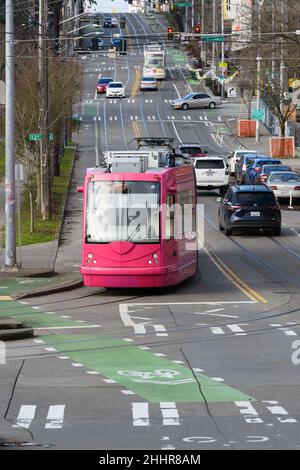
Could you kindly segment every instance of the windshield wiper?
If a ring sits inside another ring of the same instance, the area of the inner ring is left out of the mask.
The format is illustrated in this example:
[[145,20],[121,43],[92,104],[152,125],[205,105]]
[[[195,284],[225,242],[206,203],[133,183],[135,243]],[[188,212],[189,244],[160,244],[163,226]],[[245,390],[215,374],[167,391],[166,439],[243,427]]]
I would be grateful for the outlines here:
[[139,223],[129,236],[128,235],[127,241],[131,241],[131,240],[135,234],[139,231],[141,227],[141,223]]

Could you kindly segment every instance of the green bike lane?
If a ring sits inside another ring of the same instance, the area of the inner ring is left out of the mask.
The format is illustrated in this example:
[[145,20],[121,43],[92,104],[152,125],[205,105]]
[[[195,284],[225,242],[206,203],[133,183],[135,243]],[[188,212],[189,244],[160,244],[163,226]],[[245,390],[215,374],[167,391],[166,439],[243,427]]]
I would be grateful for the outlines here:
[[[98,332],[101,325],[89,324],[83,320],[73,320],[70,316],[50,311],[43,311],[39,306],[32,306],[23,301],[8,300],[0,302],[0,316],[10,317],[21,321],[27,326],[35,329],[36,335],[41,333],[41,339],[54,349],[53,354],[66,354],[73,360],[80,363],[90,370],[94,370],[107,378],[112,380],[143,398],[154,403],[173,401],[177,403],[198,403],[229,402],[253,400],[250,396],[228,385],[218,382],[207,376],[181,364],[177,364],[165,357],[159,357],[153,352],[132,342],[128,343],[125,339],[112,337],[106,334],[86,334],[86,327]],[[51,330],[51,335],[47,334],[47,329]]]

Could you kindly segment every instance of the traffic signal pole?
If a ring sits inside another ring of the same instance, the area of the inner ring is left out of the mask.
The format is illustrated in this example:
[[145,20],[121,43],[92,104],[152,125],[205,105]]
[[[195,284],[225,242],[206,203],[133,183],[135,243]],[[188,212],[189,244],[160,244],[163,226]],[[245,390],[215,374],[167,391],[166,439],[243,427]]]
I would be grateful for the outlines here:
[[17,271],[18,267],[16,263],[16,221],[15,212],[16,208],[15,195],[15,158],[14,137],[15,103],[14,105],[15,94],[14,71],[14,19],[13,0],[6,0],[5,11],[5,73],[6,89],[5,112],[5,263],[1,271]]

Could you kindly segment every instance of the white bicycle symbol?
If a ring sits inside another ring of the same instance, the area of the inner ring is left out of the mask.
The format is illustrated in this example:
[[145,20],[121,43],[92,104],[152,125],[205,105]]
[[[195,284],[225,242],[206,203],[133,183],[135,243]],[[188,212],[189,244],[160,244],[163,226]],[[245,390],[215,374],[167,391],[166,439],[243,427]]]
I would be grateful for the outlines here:
[[118,374],[130,378],[133,382],[147,384],[145,383],[153,384],[174,385],[178,385],[195,382],[195,379],[192,377],[186,377],[180,378],[177,376],[182,376],[181,372],[172,370],[165,369],[167,370],[142,371],[136,371],[128,370],[118,371]]
[[138,371],[127,370],[123,371],[118,371],[118,374],[129,377],[136,378],[145,379],[147,380],[157,378],[166,378],[171,379],[176,376],[181,374],[180,373],[180,372],[172,370],[165,370],[143,371]]

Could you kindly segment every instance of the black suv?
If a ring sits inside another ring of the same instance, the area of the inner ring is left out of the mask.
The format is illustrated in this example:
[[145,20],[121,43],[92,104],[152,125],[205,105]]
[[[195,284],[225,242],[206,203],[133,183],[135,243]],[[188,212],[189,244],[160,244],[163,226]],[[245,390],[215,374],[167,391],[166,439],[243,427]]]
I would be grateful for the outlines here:
[[223,198],[216,198],[220,203],[218,213],[219,227],[227,236],[232,234],[232,230],[236,228],[245,228],[268,229],[272,230],[273,235],[278,236],[281,234],[281,214],[279,206],[274,194],[266,185],[236,185],[230,187]]
[[189,157],[199,157],[206,156],[208,152],[204,149],[203,148],[203,147],[196,143],[182,143],[177,147],[176,152],[177,154]]

